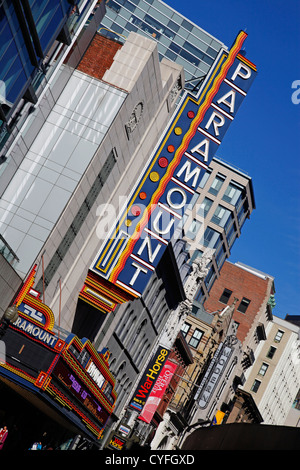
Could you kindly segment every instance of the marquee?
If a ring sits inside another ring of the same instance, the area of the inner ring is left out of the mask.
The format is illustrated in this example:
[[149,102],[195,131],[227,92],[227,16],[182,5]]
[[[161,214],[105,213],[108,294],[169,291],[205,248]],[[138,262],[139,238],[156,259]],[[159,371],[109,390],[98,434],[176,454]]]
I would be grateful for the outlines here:
[[114,411],[117,396],[115,390],[115,380],[108,367],[109,352],[105,350],[98,352],[87,338],[80,339],[71,333],[63,337],[55,329],[53,311],[40,300],[40,294],[31,288],[34,278],[31,272],[15,302],[18,307],[18,319],[10,325],[2,339],[5,343],[6,349],[5,361],[0,363],[0,375],[10,382],[15,383],[27,390],[58,410],[82,430],[89,434],[91,438],[100,439],[108,419]]

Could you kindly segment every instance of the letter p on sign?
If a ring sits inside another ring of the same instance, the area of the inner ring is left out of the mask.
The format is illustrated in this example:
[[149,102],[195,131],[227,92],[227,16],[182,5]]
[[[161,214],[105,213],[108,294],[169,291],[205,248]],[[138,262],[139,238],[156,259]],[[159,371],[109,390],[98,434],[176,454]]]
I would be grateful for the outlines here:
[[0,341],[0,364],[2,364],[6,362],[6,346],[4,342],[5,341]]

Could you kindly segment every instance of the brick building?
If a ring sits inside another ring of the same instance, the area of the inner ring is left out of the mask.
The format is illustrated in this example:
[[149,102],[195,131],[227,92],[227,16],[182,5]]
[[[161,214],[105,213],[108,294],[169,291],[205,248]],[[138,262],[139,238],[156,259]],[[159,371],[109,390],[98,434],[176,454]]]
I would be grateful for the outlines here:
[[222,267],[220,276],[215,282],[210,292],[210,296],[204,304],[205,309],[209,312],[213,312],[222,308],[227,304],[231,305],[235,297],[237,299],[236,306],[232,319],[236,322],[237,330],[237,338],[242,342],[244,352],[247,346],[253,350],[260,340],[265,338],[265,327],[268,321],[272,320],[272,303],[274,296],[275,290],[273,277],[241,263],[233,263],[226,261]]
[[[82,72],[101,80],[107,70],[109,70],[113,63],[114,57],[116,53],[123,45],[115,41],[109,41],[109,48],[107,39],[100,35],[95,35],[88,48],[85,54],[79,64],[77,68]],[[102,59],[99,62],[99,57]]]

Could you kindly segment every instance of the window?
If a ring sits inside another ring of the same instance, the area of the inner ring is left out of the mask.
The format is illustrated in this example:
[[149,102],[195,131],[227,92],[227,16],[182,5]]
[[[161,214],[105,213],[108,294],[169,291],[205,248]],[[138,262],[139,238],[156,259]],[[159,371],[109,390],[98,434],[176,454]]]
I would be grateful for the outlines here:
[[199,188],[204,188],[204,187],[206,184],[211,174],[211,171],[207,170],[203,175],[199,183]]
[[219,205],[216,209],[214,214],[211,220],[214,223],[222,227],[224,227],[229,218],[231,214],[229,210]]
[[258,390],[260,386],[261,382],[259,380],[255,379],[253,384],[251,388],[251,392],[252,391],[256,393]]
[[[147,324],[147,319],[144,319],[142,322],[134,332],[132,336],[128,342],[127,346],[126,346],[128,351],[131,352],[131,348],[136,347],[139,341],[141,344],[141,338],[144,338],[146,326]],[[124,343],[125,341],[125,337],[123,342]],[[138,347],[137,349],[142,349]]]
[[224,182],[225,177],[223,177],[219,175],[217,175],[214,180],[209,190],[210,193],[214,195],[217,195],[221,187]]
[[269,366],[268,364],[263,362],[260,369],[258,373],[259,375],[264,376]]
[[189,342],[189,345],[193,347],[193,348],[197,348],[203,335],[203,331],[199,330],[201,329],[196,328]]
[[186,337],[186,336],[190,329],[191,328],[191,324],[185,322],[182,326],[181,331],[184,337]]
[[198,220],[194,219],[193,219],[192,223],[191,223],[189,228],[186,234],[187,237],[193,240],[194,240],[202,224]]
[[200,196],[199,193],[196,192],[193,196],[189,204],[189,208],[193,208],[199,197]]
[[[144,18],[145,22],[147,23],[161,33],[165,34],[168,38],[173,39],[175,35],[174,34],[171,30],[165,27],[162,23],[158,21],[150,15],[146,14]],[[162,21],[164,21],[164,19],[162,16]]]
[[229,247],[230,248],[234,241],[237,235],[237,231],[235,223],[233,222],[230,228],[230,229],[227,234],[226,237]]
[[230,183],[226,189],[226,190],[222,199],[227,202],[233,205],[237,205],[236,204],[242,194],[242,189],[236,185],[232,183]]
[[226,254],[225,249],[223,245],[221,245],[221,246],[216,255],[215,254],[215,258],[218,268],[220,269],[226,257]]
[[238,218],[239,225],[242,226],[247,215],[248,210],[248,206],[246,201],[245,203],[243,203],[239,211],[237,216]]
[[206,217],[207,213],[208,213],[213,202],[213,201],[206,197],[205,197],[203,201],[200,206],[199,211],[198,209],[198,214],[202,216],[202,217]]
[[177,43],[171,43],[169,47],[174,53],[180,56],[197,67],[200,63],[200,61],[199,59],[195,57],[184,49],[176,44]]
[[203,244],[205,247],[214,248],[218,238],[220,236],[219,232],[216,231],[209,227],[207,227],[205,231],[204,236]]
[[145,32],[149,34],[151,36],[159,40],[161,36],[161,34],[157,32],[154,28],[150,27],[147,23],[144,22],[136,16],[132,15],[129,20],[129,24],[130,23],[141,29]]
[[225,304],[227,304],[232,293],[232,291],[228,289],[225,288],[219,300],[219,302],[221,302]]
[[195,300],[200,303],[205,300],[205,295],[204,291],[202,287],[201,286],[195,296]]
[[279,343],[281,340],[283,336],[284,332],[285,331],[279,330],[278,330],[275,336],[274,341],[274,342]]
[[215,279],[216,275],[215,271],[214,266],[211,266],[205,279],[205,284],[208,291],[209,291]]
[[107,1],[106,6],[112,10],[117,13],[119,13],[119,12],[121,8],[121,6],[116,3],[112,0],[108,0],[110,1]]
[[276,348],[272,346],[271,346],[268,351],[267,355],[265,356],[271,359],[273,358],[276,351]]
[[238,309],[237,307],[237,311],[242,312],[240,313],[245,313],[250,303],[250,300],[244,297],[240,303]]
[[180,26],[171,20],[170,19],[167,25],[169,28],[176,32],[178,31],[179,27]]
[[193,25],[191,23],[184,19],[183,21],[182,19],[182,26],[189,31],[191,31],[193,27]]

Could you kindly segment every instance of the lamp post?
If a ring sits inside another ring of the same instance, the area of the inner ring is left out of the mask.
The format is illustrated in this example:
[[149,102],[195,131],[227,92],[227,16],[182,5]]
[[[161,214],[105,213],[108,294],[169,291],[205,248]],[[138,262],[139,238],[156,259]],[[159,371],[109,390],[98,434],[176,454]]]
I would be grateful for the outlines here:
[[8,327],[9,327],[10,323],[14,323],[18,318],[18,309],[16,305],[12,305],[7,308],[2,317],[0,321],[1,321],[0,326],[0,339],[4,336]]

